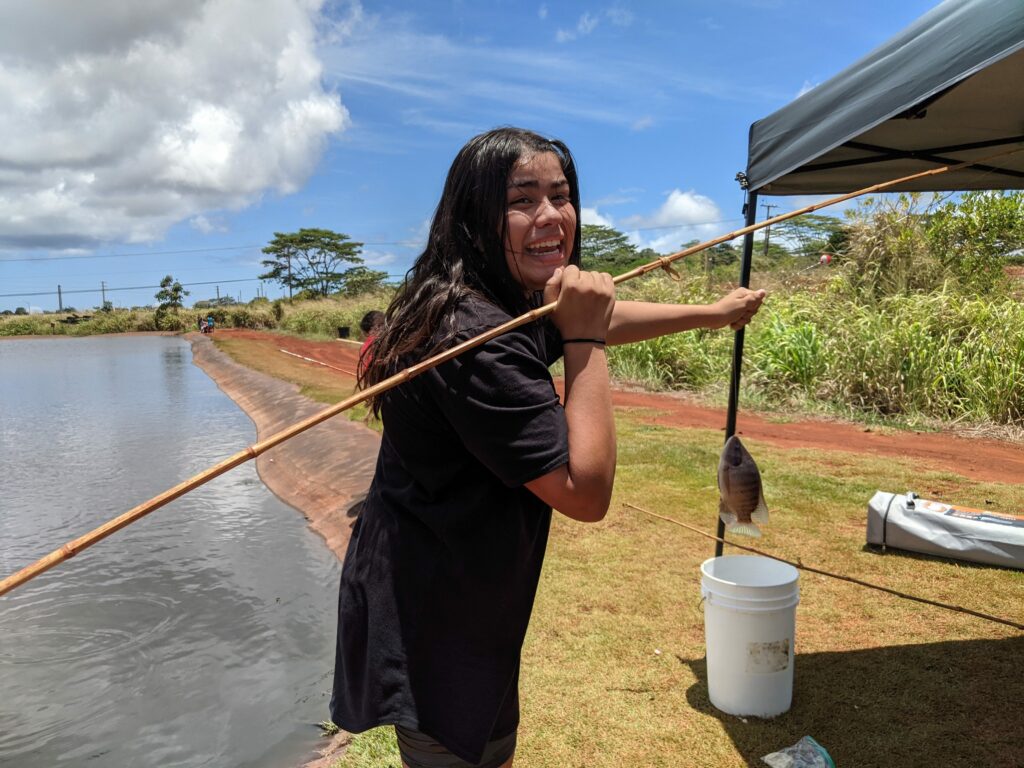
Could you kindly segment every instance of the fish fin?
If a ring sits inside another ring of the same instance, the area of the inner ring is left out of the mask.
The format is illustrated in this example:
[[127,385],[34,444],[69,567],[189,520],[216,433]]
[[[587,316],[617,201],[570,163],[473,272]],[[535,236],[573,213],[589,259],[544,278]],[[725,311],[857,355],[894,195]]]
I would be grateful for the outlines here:
[[766,524],[769,520],[769,511],[763,496],[763,491],[759,497],[758,505],[751,514],[752,521],[759,524]]
[[749,523],[739,523],[727,527],[728,532],[735,534],[749,536],[756,538],[761,538],[761,533],[758,527],[751,522]]
[[727,526],[735,524],[738,519],[737,515],[729,509],[724,500],[720,498],[719,507],[719,514],[720,518]]

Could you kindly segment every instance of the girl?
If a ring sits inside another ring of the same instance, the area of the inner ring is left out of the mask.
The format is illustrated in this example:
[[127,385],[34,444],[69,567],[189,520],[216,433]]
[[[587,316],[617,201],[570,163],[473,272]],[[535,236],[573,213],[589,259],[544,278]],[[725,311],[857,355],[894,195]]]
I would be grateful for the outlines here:
[[[579,189],[574,161],[566,145],[522,129],[502,128],[474,137],[455,158],[431,226],[428,242],[392,303],[361,382],[370,386],[418,361],[494,327],[542,303],[558,302],[549,317],[506,333],[383,394],[371,403],[385,425],[375,476],[351,538],[341,577],[336,665],[331,709],[334,722],[351,733],[393,723],[406,768],[506,768],[512,765],[519,715],[519,659],[545,552],[552,508],[578,521],[601,521],[609,506],[615,470],[615,438],[605,347],[695,328],[743,327],[758,310],[765,292],[738,289],[714,304],[695,306],[616,302],[610,276],[579,270]],[[547,368],[564,357],[565,397],[561,405]]]

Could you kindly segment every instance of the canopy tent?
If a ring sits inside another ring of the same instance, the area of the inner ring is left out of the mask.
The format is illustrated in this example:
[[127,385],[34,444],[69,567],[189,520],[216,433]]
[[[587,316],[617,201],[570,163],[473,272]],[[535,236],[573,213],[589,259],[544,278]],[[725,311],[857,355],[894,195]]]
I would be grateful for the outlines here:
[[[1006,152],[1024,147],[1024,0],[946,0],[898,35],[796,101],[751,125],[746,173],[737,176],[748,193],[744,211],[748,227],[755,224],[758,195],[843,194],[938,167],[991,157],[1005,147]],[[887,188],[891,191],[924,191],[988,189],[1024,189],[1024,151]],[[725,439],[735,434],[744,337],[743,329],[736,333]],[[749,287],[753,247],[752,231],[744,239],[740,284]],[[715,556],[721,556],[724,525],[719,518]]]
[[[746,176],[750,190],[769,195],[844,193],[934,167],[985,157],[1024,141],[1024,0],[946,0],[889,41],[782,109],[751,125]],[[1024,152],[984,164],[910,182],[891,190],[1024,189]]]

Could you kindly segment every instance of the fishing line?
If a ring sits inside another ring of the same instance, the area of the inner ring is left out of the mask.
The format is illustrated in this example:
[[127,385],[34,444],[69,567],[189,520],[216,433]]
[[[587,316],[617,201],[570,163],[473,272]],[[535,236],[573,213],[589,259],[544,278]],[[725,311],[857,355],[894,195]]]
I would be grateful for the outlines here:
[[[131,523],[243,463],[253,459],[279,444],[356,405],[404,383],[437,366],[510,331],[536,321],[554,312],[557,302],[552,302],[521,315],[409,367],[314,415],[240,451],[202,472],[71,541],[0,581],[0,596],[66,560]],[[675,279],[680,279],[671,262],[774,224],[867,194],[911,181],[944,173],[1023,151],[1024,146],[981,158],[931,169],[880,183],[756,223],[669,255],[659,257],[651,262],[612,278],[616,285],[660,268]],[[734,374],[732,386],[738,388],[739,383]]]
[[351,376],[357,376],[355,372],[308,357],[301,355],[279,348],[279,351],[285,354],[316,364],[342,372]]
[[695,527],[677,520],[654,513],[630,503],[624,503],[624,506],[684,528],[710,539],[775,560],[788,564],[799,569],[884,592],[902,598],[953,611],[964,613],[993,622],[1003,624],[1024,631],[1024,625],[1013,621],[959,606],[944,603],[916,596],[851,577],[833,573],[795,562],[707,533]]

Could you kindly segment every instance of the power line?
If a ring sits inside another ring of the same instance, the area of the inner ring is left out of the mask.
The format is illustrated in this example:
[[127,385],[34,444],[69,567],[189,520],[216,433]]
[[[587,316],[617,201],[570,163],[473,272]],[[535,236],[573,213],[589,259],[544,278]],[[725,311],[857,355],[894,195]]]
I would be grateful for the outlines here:
[[[114,287],[105,286],[105,281],[101,281],[101,288],[96,288],[15,293],[0,294],[0,298],[14,298],[44,296],[56,296],[60,293],[66,294],[81,294],[122,291],[145,290],[161,288],[161,285]],[[233,279],[180,283],[184,287],[219,285],[230,283],[252,282],[257,281],[262,283],[268,280],[257,278],[244,278],[242,279]],[[397,278],[404,278],[406,274],[387,274],[386,277],[390,279]]]
[[[62,290],[62,294],[75,294],[153,289],[163,287],[159,285],[116,287],[108,287],[102,284],[100,288],[82,289]],[[185,287],[245,282],[260,281],[259,277],[258,278],[237,279],[184,283],[180,284]],[[0,298],[28,297],[37,296],[56,296],[58,291],[46,291],[42,292],[13,293],[0,294]]]

